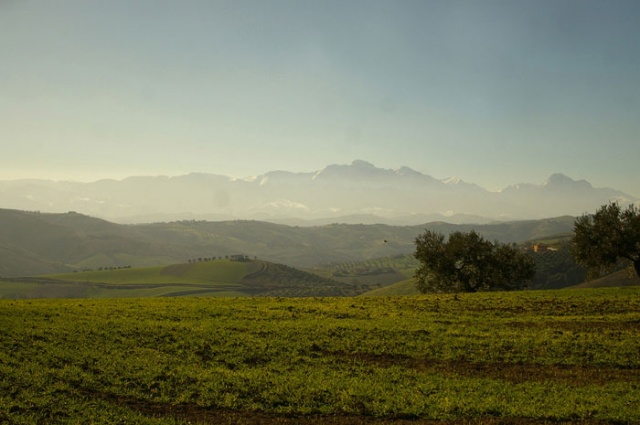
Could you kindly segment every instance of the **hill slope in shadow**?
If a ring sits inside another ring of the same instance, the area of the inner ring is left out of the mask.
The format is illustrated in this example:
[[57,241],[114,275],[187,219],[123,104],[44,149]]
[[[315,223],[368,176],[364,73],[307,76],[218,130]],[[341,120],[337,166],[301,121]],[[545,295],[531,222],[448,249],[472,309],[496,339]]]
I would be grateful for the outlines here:
[[571,231],[574,219],[570,217],[476,225],[457,225],[441,222],[435,222],[417,226],[361,225],[333,224],[314,227],[296,227],[257,221],[187,221],[133,225],[122,225],[76,213],[52,214],[0,209],[0,251],[5,254],[0,259],[0,273],[4,276],[20,276],[108,267],[139,267],[165,265],[186,262],[191,259],[222,258],[238,254],[296,267],[310,267],[321,264],[335,263],[410,254],[415,250],[414,239],[427,228],[447,234],[453,231],[467,231],[474,229],[489,239],[504,242],[518,242]]

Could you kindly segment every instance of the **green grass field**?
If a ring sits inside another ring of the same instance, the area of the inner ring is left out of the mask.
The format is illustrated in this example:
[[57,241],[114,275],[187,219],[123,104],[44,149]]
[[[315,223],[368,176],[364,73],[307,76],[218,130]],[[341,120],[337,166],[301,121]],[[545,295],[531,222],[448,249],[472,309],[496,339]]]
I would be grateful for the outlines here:
[[366,292],[360,296],[399,296],[416,295],[420,294],[420,293],[416,286],[414,278],[410,278],[381,288],[377,288],[367,292]]
[[600,289],[392,297],[330,298],[169,298],[102,300],[0,300],[0,423],[21,424],[131,423],[136,424],[228,424],[243,423],[302,424],[418,423],[441,424],[638,424],[640,415],[640,288]]
[[252,296],[353,296],[369,290],[370,286],[363,284],[356,285],[346,282],[340,282],[283,265],[259,260],[245,261],[217,260],[177,264],[161,267],[133,268],[125,268],[19,278],[0,278],[0,298],[11,299],[50,298],[112,298],[174,296],[219,296],[223,297]]
[[6,279],[0,282],[0,298],[112,298],[192,295],[209,296],[241,296],[250,294],[242,284],[243,277],[259,268],[262,263],[252,262],[247,263],[222,260],[213,262],[187,263],[162,267],[128,268],[112,270],[90,271],[52,275],[23,279]]
[[137,268],[83,272],[53,275],[47,277],[54,279],[66,281],[87,282],[114,284],[122,285],[127,284],[165,284],[178,283],[199,285],[224,284],[237,284],[249,271],[247,267],[250,263],[219,260],[212,262],[187,263],[161,267]]

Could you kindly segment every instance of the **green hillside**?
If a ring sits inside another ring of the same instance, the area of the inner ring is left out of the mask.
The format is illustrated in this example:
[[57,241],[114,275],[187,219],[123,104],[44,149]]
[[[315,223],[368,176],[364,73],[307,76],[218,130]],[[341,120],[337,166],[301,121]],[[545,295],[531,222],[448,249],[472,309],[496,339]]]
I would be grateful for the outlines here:
[[374,287],[385,287],[404,280],[413,275],[415,269],[419,263],[413,255],[396,255],[394,256],[384,257],[367,260],[350,261],[334,264],[328,264],[307,269],[311,272],[339,281],[359,285],[366,285]]
[[[109,266],[129,266],[138,267],[176,263],[196,255],[200,252],[187,246],[165,243],[145,234],[134,226],[123,226],[72,212],[61,214],[49,214],[0,209],[0,240],[2,252],[7,255],[0,257],[0,276],[30,276]],[[28,258],[27,263],[19,258]]]
[[124,285],[133,284],[168,284],[172,283],[187,284],[237,284],[248,271],[248,263],[237,262],[226,260],[221,261],[177,264],[163,267],[135,268],[129,268],[109,270],[80,272],[48,276],[49,278],[66,281],[87,282]]
[[0,278],[0,298],[110,298],[133,297],[178,296],[354,296],[371,288],[365,285],[354,285],[333,280],[283,265],[259,260],[245,261],[217,260],[177,264],[161,267],[135,268],[119,268],[23,278]]
[[[447,234],[453,231],[467,231],[474,229],[489,239],[504,242],[520,242],[571,231],[574,218],[565,217],[543,220],[508,222],[483,225],[456,225],[438,222],[417,226],[363,225],[334,224],[314,227],[296,227],[256,221],[187,221],[133,225],[120,225],[77,213],[53,214],[0,209],[0,276],[28,276],[111,267],[149,267],[179,263],[196,258],[218,258],[236,254],[242,254],[296,267],[312,268],[321,265],[355,262],[384,257],[410,255],[415,248],[414,239],[427,228]],[[399,277],[385,280],[386,284]]]
[[571,287],[576,289],[589,288],[618,287],[636,286],[640,286],[640,278],[631,270],[623,269],[625,270],[619,270],[604,276],[597,279],[586,281],[580,284]]
[[25,249],[0,242],[0,276],[10,276],[15,275],[19,271],[25,271],[25,274],[43,274],[61,272],[72,271],[73,267],[42,255],[40,255]]
[[373,289],[360,295],[363,296],[401,296],[416,295],[420,294],[419,290],[415,287],[415,279],[411,278],[380,288]]

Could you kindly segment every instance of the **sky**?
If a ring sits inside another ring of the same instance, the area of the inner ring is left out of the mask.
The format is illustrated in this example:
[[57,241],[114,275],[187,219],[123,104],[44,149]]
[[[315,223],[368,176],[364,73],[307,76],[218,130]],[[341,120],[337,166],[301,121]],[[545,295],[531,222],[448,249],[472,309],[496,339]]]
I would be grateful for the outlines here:
[[406,166],[439,179],[456,176],[492,191],[523,182],[539,184],[556,171],[600,187],[611,187],[640,197],[640,2],[636,0],[229,0],[0,0],[0,179],[40,178],[87,181],[136,175],[175,175],[202,172],[241,178],[274,170],[308,172],[361,159],[390,170]]

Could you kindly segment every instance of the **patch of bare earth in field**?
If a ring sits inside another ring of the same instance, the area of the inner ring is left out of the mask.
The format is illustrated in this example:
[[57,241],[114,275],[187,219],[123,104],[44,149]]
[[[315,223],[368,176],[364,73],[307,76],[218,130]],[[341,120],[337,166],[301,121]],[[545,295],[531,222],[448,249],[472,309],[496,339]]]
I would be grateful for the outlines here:
[[[605,421],[590,419],[578,419],[566,420],[484,416],[441,420],[425,419],[409,415],[401,415],[386,417],[380,417],[364,414],[360,415],[346,414],[327,415],[315,414],[304,415],[290,414],[277,414],[258,411],[237,411],[193,404],[174,404],[159,403],[89,390],[84,392],[85,396],[101,399],[151,417],[172,418],[194,424],[239,425],[255,424],[278,425],[321,425],[357,425],[361,424],[432,425],[623,425],[627,422]],[[326,352],[322,354],[337,357],[344,361],[374,363],[382,367],[396,365],[419,370],[436,372],[440,374],[490,378],[503,380],[514,383],[529,381],[556,381],[560,380],[577,385],[594,384],[603,385],[613,380],[640,381],[640,370],[594,369],[524,364],[505,364],[477,363],[458,361],[443,362],[399,356],[374,355],[357,353]]]
[[484,417],[474,418],[460,418],[452,420],[434,420],[399,416],[383,418],[365,415],[321,415],[317,414],[305,415],[283,414],[273,414],[255,411],[234,411],[225,409],[211,408],[190,404],[171,405],[151,402],[106,394],[93,393],[92,396],[101,398],[109,402],[138,412],[150,417],[163,418],[171,418],[194,424],[210,425],[245,425],[254,424],[277,425],[382,425],[386,424],[403,425],[622,425],[621,423],[593,420],[550,420],[523,418]]
[[398,355],[380,355],[364,353],[352,353],[325,351],[324,355],[334,356],[345,361],[371,363],[384,367],[389,367],[394,365],[417,370],[438,373],[444,375],[454,375],[478,378],[486,378],[506,381],[511,383],[561,381],[573,385],[605,385],[615,381],[634,382],[640,383],[640,369],[623,369],[607,367],[597,368],[588,368],[576,366],[510,363],[473,362],[462,360],[455,360],[447,361],[430,359],[426,357],[420,358]]

